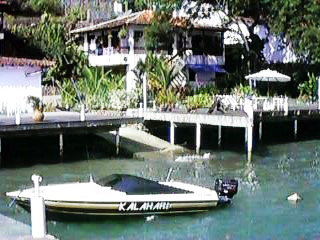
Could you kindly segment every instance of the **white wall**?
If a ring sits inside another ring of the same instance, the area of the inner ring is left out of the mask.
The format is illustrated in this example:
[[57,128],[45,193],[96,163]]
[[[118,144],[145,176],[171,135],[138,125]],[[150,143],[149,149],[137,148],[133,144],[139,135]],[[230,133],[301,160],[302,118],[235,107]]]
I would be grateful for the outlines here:
[[31,106],[27,104],[26,100],[28,96],[32,95],[37,97],[42,98],[41,77],[41,67],[17,66],[0,66],[0,113],[5,114],[11,115],[17,110],[21,112],[31,112],[32,110]]

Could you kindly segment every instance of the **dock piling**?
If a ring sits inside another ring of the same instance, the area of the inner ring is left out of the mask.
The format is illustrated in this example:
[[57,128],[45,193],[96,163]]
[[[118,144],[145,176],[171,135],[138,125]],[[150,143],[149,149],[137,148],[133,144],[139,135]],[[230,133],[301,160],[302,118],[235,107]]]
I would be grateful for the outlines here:
[[173,146],[175,143],[175,125],[173,121],[170,121],[170,142]]
[[61,132],[59,135],[59,152],[60,160],[64,159],[63,158],[63,135]]
[[218,127],[218,147],[221,147],[221,132],[222,128],[220,124]]
[[200,151],[201,141],[201,125],[200,123],[196,123],[196,152],[198,155]]
[[259,124],[259,141],[263,140],[262,139],[262,129],[263,131],[262,125],[262,121],[260,121]]
[[32,233],[32,237],[35,238],[44,238],[46,235],[46,225],[45,206],[43,197],[39,195],[39,184],[42,180],[42,177],[37,175],[32,175],[32,177],[31,178],[34,184],[35,192],[34,190],[34,195],[31,199],[31,215]]
[[118,155],[120,151],[120,139],[119,128],[117,128],[116,131],[116,155]]
[[252,126],[248,126],[246,129],[247,137],[247,158],[248,162],[251,162],[252,156],[252,150],[253,134],[253,128]]
[[297,139],[298,128],[297,119],[295,119],[294,122],[294,139]]

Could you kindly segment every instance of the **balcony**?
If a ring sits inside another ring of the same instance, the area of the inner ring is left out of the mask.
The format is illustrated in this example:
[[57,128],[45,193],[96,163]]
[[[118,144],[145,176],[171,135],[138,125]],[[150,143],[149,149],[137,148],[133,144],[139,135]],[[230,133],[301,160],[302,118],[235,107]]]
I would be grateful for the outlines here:
[[184,60],[185,64],[193,64],[210,65],[225,65],[224,56],[219,56],[201,55],[188,55],[184,57]]

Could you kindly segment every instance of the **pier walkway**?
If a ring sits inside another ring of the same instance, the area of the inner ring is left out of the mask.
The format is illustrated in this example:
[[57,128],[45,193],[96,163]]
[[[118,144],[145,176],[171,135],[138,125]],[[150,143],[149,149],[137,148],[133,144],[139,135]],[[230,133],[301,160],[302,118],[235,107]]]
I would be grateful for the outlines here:
[[[15,220],[4,215],[0,214],[0,239],[3,240],[31,240],[33,239],[31,235],[31,226]],[[52,240],[56,239],[51,235],[47,235],[47,237],[42,239],[37,239],[40,240]]]

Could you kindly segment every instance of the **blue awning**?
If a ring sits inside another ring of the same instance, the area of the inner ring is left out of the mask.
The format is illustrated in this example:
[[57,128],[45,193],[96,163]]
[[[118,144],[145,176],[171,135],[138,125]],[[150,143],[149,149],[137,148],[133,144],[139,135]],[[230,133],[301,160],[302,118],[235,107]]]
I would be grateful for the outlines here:
[[210,65],[202,64],[187,64],[186,67],[187,67],[198,73],[199,72],[204,72],[208,73],[213,72],[227,73],[225,69],[223,69],[220,65],[214,64]]

